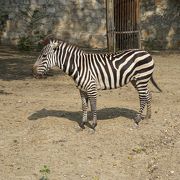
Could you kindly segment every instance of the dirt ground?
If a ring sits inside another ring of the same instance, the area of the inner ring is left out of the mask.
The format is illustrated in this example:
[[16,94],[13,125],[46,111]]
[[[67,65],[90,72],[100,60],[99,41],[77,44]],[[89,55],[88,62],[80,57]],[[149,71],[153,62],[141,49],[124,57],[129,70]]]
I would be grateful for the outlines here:
[[156,68],[154,76],[157,82],[163,91],[161,94],[150,84],[150,88],[153,96],[152,107],[152,118],[141,122],[138,128],[132,120],[139,108],[139,102],[137,93],[130,84],[120,89],[107,91],[98,91],[98,125],[95,132],[88,127],[84,130],[80,130],[78,123],[81,119],[81,103],[79,93],[71,79],[58,71],[54,71],[53,75],[44,80],[37,80],[32,78],[31,73],[31,69],[32,65],[36,59],[38,53],[23,53],[4,47],[0,47],[0,157],[0,180],[37,180],[43,177],[43,171],[46,171],[45,175],[51,180],[156,180],[180,180],[180,54],[154,54],[153,56],[156,63]]

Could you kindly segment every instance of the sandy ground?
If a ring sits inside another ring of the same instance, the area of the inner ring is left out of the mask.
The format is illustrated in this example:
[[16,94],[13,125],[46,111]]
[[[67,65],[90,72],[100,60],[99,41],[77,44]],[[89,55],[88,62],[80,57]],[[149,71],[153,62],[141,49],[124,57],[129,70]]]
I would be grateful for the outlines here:
[[98,125],[95,133],[88,127],[82,131],[79,128],[78,124],[82,117],[80,95],[73,82],[70,78],[57,71],[53,72],[54,75],[44,80],[37,80],[32,78],[31,73],[31,67],[37,56],[36,52],[33,54],[21,53],[6,47],[0,47],[0,157],[0,180],[39,180],[44,174],[40,172],[45,164],[50,171],[46,176],[51,180],[156,180],[180,180],[180,58],[179,54],[173,54],[153,55],[156,63],[156,68],[154,76],[157,82],[164,92],[160,94],[150,83],[150,87],[153,96],[152,107],[152,118],[141,122],[138,128],[135,125],[133,119],[139,107],[139,102],[137,93],[134,89],[131,84],[120,89],[107,91],[98,91]]

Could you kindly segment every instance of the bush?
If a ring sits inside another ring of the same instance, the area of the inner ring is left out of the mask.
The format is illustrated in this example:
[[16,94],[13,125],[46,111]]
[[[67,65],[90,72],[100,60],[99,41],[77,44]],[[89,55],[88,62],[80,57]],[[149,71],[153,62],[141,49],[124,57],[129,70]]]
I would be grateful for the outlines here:
[[18,48],[21,50],[28,51],[32,49],[33,42],[32,41],[30,38],[31,37],[29,37],[23,36],[25,37],[20,37],[18,44]]
[[39,43],[37,43],[37,42],[45,37],[45,35],[40,35],[42,36],[23,36],[19,38],[18,44],[18,48],[19,50],[28,51],[33,50],[38,51],[42,49],[43,47],[43,45]]
[[18,46],[19,49],[22,50],[26,51],[35,50],[39,50],[43,47],[41,46],[43,45],[36,43],[45,37],[44,32],[40,32],[38,29],[38,27],[41,25],[45,25],[40,21],[44,18],[48,16],[46,14],[44,10],[45,9],[40,9],[38,8],[34,10],[29,7],[28,7],[23,10],[21,10],[21,14],[26,23],[26,35],[22,36],[19,37]]

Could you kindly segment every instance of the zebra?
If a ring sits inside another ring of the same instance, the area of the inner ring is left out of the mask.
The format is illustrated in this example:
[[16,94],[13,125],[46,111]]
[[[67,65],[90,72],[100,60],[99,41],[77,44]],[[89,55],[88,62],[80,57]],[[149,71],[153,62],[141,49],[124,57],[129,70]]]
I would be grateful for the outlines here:
[[44,77],[50,68],[57,66],[68,75],[71,76],[80,92],[80,96],[82,101],[82,109],[83,113],[82,120],[80,124],[80,128],[85,128],[85,125],[88,121],[87,117],[88,105],[89,100],[92,114],[92,122],[91,126],[94,130],[97,125],[97,111],[96,113],[97,90],[106,90],[119,88],[131,82],[137,91],[139,95],[140,104],[140,108],[134,120],[137,124],[144,118],[143,113],[145,106],[147,106],[147,112],[145,118],[151,118],[151,94],[148,88],[148,82],[151,81],[154,86],[160,91],[162,90],[158,86],[154,80],[152,75],[154,70],[154,62],[152,56],[147,52],[143,50],[137,49],[129,49],[122,52],[114,53],[89,53],[85,51],[77,46],[57,39],[53,39],[46,44],[42,50],[33,67],[33,74],[35,78]]

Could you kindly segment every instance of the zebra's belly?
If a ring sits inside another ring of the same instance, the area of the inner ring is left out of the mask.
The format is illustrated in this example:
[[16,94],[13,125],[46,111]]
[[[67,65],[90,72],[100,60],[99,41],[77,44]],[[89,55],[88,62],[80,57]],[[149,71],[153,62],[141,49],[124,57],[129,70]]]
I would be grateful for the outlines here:
[[105,90],[116,89],[121,87],[121,84],[119,83],[110,83],[110,82],[107,84],[106,84],[102,82],[101,83],[98,81],[96,81],[96,84],[97,90]]

